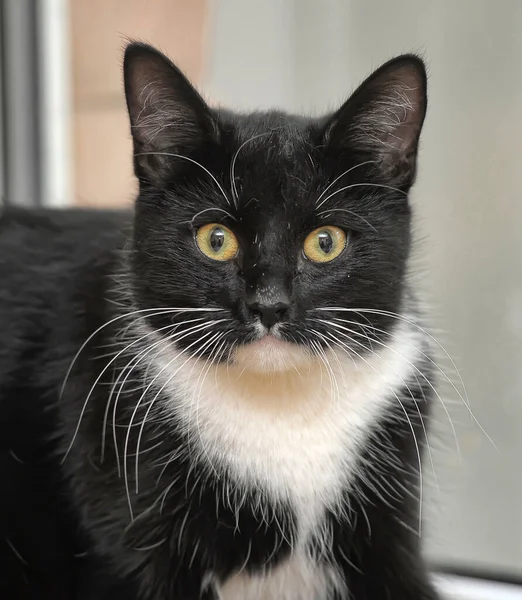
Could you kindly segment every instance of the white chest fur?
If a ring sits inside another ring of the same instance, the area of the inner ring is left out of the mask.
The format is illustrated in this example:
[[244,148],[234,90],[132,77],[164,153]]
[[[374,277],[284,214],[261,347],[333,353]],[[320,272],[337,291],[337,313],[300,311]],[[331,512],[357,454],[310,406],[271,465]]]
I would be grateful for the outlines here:
[[404,324],[397,328],[390,346],[364,359],[354,361],[344,353],[327,352],[328,365],[319,360],[302,368],[269,375],[210,366],[203,361],[189,361],[183,356],[173,360],[172,351],[154,366],[158,373],[164,368],[163,384],[176,372],[170,383],[176,398],[167,408],[175,413],[192,435],[192,448],[212,464],[226,467],[238,485],[246,488],[259,487],[275,501],[283,500],[293,505],[298,521],[298,532],[290,560],[263,576],[251,577],[241,574],[224,583],[221,590],[222,600],[315,600],[326,597],[327,589],[337,581],[334,567],[321,570],[308,553],[307,545],[313,535],[328,544],[323,532],[325,509],[338,510],[341,494],[353,481],[359,451],[371,426],[376,423],[389,402],[398,402],[394,394],[416,373],[412,364],[419,361],[422,337]]
[[328,592],[332,589],[342,589],[339,578],[334,568],[325,568],[318,565],[298,552],[287,561],[267,574],[254,576],[237,575],[228,580],[219,590],[221,600],[325,600],[332,596]]

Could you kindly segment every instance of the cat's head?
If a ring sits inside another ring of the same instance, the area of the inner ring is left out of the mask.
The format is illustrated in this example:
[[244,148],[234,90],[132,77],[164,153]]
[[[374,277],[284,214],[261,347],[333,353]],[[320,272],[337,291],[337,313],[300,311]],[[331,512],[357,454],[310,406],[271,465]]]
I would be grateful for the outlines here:
[[371,340],[391,330],[403,298],[405,270],[410,244],[410,210],[407,196],[415,177],[417,148],[426,109],[426,73],[421,59],[410,55],[395,58],[374,72],[335,113],[319,118],[298,117],[275,111],[241,114],[210,108],[178,69],[167,58],[148,46],[133,44],[127,48],[124,64],[125,87],[134,145],[134,164],[140,187],[136,208],[132,258],[133,292],[138,308],[148,310],[147,323],[190,355],[201,355],[259,370],[284,370],[313,359],[330,347],[347,350],[355,355],[371,351]]

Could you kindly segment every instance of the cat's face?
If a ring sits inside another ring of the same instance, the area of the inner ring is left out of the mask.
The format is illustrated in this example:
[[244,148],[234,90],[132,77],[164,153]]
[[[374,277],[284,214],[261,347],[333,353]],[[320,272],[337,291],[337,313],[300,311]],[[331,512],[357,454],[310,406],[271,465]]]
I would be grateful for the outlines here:
[[[136,173],[141,183],[136,212],[133,263],[135,298],[140,309],[158,308],[158,314],[149,313],[148,322],[187,353],[231,361],[249,370],[287,370],[317,359],[329,347],[348,351],[354,356],[368,351],[393,328],[394,317],[387,314],[400,312],[404,275],[410,240],[410,217],[407,195],[414,178],[417,145],[426,105],[425,76],[421,61],[410,56],[395,60],[380,69],[333,115],[319,119],[302,119],[275,112],[242,116],[210,109],[173,65],[147,46],[130,46],[125,59],[126,90],[134,140]],[[172,314],[167,308],[182,309]]]

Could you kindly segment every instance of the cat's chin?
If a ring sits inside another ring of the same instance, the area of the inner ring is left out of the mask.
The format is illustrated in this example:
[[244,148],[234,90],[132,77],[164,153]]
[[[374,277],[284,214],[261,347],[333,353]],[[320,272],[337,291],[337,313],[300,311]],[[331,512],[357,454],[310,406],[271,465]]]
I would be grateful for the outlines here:
[[309,366],[313,359],[312,355],[308,349],[304,347],[281,339],[271,335],[266,335],[261,338],[247,344],[240,346],[235,352],[233,356],[233,364],[243,370],[258,373],[277,373],[298,369]]

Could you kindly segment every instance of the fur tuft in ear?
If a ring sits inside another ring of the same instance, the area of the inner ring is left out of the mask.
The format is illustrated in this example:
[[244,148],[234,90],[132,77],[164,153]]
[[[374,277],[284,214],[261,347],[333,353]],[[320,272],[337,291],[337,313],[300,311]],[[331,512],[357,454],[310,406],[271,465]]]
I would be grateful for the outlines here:
[[152,181],[160,179],[176,159],[169,154],[186,155],[199,146],[212,132],[212,120],[210,110],[199,94],[177,67],[162,54],[148,45],[133,43],[126,48],[124,59],[124,84],[134,146],[136,176]]
[[414,180],[418,142],[425,116],[427,105],[426,71],[422,60],[412,55],[405,55],[390,61],[382,66],[363,82],[349,99],[334,116],[327,128],[328,144],[335,149],[346,149],[362,155],[366,159],[375,161],[383,175],[392,180],[398,185],[409,186]]

